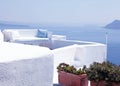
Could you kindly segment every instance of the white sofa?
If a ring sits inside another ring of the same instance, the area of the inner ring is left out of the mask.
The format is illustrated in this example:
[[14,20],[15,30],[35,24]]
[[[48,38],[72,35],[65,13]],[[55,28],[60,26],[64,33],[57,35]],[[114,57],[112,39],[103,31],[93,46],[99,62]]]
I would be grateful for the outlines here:
[[16,43],[2,42],[0,45],[0,86],[53,86],[53,55],[51,51],[48,48],[42,47],[31,45],[18,44]]
[[0,29],[0,42],[3,42],[4,41],[4,37],[2,32],[1,31]]
[[4,41],[11,42],[23,43],[27,44],[38,43],[42,41],[42,42],[47,41],[49,41],[51,39],[52,33],[47,31],[48,30],[38,29],[5,29],[2,31],[4,35]]

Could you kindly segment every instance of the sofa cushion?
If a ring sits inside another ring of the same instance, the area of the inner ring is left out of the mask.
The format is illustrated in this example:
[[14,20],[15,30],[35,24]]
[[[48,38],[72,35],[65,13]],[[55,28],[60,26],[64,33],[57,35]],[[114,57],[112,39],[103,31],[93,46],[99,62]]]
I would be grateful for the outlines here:
[[47,31],[45,30],[38,29],[37,35],[35,36],[42,38],[47,38]]
[[7,41],[11,41],[20,37],[20,35],[18,31],[16,30],[4,30],[3,32],[4,36],[4,40]]
[[35,41],[39,41],[42,40],[40,41],[45,40],[49,40],[49,38],[44,38],[32,37],[22,37],[22,36],[18,38],[14,41],[33,41],[33,42]]
[[15,38],[19,38],[20,36],[19,32],[16,30],[11,31],[12,33],[12,37]]

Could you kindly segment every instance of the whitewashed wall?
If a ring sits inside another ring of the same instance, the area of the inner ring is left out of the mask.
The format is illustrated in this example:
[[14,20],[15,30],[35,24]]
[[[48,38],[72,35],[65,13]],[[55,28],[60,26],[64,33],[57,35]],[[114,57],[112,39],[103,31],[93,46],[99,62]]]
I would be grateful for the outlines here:
[[76,44],[69,46],[65,47],[52,50],[54,55],[54,81],[53,79],[54,83],[57,83],[58,81],[57,69],[56,69],[58,65],[62,62],[66,62],[65,63],[73,65],[77,67],[83,67],[81,66],[86,65],[88,68],[90,64],[94,62],[101,62],[105,61],[107,57],[106,56],[106,45],[97,43],[93,43],[93,44],[80,45]]

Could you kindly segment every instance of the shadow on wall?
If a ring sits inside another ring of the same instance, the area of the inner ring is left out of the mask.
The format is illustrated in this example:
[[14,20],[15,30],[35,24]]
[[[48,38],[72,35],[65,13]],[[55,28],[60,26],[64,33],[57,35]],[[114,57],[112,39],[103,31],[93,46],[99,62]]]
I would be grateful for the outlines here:
[[82,45],[92,44],[93,42],[80,41],[74,40],[53,40],[52,43],[52,49],[60,48],[63,47],[73,45],[75,44]]

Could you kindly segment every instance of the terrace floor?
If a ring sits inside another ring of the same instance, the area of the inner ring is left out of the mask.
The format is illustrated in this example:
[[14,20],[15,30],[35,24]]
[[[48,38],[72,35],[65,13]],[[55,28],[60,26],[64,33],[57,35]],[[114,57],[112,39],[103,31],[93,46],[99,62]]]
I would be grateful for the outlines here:
[[58,84],[57,84],[53,84],[53,86],[62,86]]

